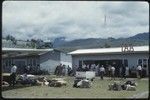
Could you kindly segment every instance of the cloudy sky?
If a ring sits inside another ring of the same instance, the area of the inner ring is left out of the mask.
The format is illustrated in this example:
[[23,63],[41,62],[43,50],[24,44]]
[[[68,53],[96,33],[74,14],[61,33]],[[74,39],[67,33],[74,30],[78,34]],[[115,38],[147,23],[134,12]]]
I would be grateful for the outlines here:
[[126,2],[96,1],[4,1],[2,11],[2,35],[4,36],[10,34],[14,36],[19,39],[32,39],[30,38],[47,40],[49,39],[53,39],[57,37],[66,37],[67,40],[79,39],[82,38],[105,38],[112,37],[116,38],[123,37],[127,37],[135,35],[139,33],[145,32],[149,32],[149,6],[147,2]]

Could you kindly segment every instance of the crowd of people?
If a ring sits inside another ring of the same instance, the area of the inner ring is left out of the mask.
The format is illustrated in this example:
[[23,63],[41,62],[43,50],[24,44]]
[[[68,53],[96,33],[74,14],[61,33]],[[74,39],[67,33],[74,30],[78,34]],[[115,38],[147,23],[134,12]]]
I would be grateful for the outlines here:
[[61,64],[57,66],[56,67],[54,74],[58,76],[66,76],[64,75],[72,76],[72,69],[69,65],[67,66],[63,64]]
[[[97,76],[101,76],[99,77],[103,80],[104,79],[104,75],[106,75],[112,79],[115,79],[116,75],[115,77],[116,69],[114,65],[107,65],[107,66],[96,64],[98,65],[93,64],[89,65],[85,65],[85,64],[82,66],[77,67],[77,65],[73,70],[68,64],[68,66],[61,64],[57,66],[55,70],[54,74],[58,76],[62,76],[69,75],[67,76],[72,76],[76,75],[74,73],[77,71],[95,71],[96,75]],[[14,85],[16,82],[16,78],[17,66],[14,64],[13,63],[11,70],[10,81],[10,85],[13,86],[14,86]],[[121,68],[120,66],[119,74],[120,72],[120,77],[125,79],[126,77],[130,76],[129,70],[130,70],[128,66],[121,65],[123,66]],[[143,73],[143,69],[141,65],[137,65],[136,70],[137,78],[142,78]],[[25,74],[30,74],[30,73],[31,68],[29,64],[25,69]],[[78,69],[75,69],[76,68]]]
[[[77,68],[74,72],[75,73],[77,71],[95,71],[96,75],[96,76],[100,76],[101,79],[103,79],[104,75],[110,77],[111,79],[115,79],[115,77],[120,77],[126,79],[126,78],[131,76],[131,70],[133,70],[132,66],[130,69],[129,67],[122,64],[123,65],[119,66],[119,70],[116,70],[117,65],[116,67],[114,64],[110,65],[105,65],[107,66],[96,64],[98,65],[94,64],[89,65],[87,64],[88,65],[84,64],[81,66],[77,67],[77,65],[74,67]],[[137,78],[141,78],[146,76],[145,73],[147,73],[142,71],[144,70],[141,65],[136,65],[138,66],[134,69],[136,72],[136,74]]]

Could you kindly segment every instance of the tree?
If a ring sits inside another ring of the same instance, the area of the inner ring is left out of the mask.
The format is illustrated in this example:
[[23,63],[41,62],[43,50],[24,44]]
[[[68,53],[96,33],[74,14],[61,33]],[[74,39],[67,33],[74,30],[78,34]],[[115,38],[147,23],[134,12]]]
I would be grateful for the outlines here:
[[13,39],[12,41],[15,46],[17,44],[17,40]]
[[26,46],[29,47],[31,47],[31,43],[28,39],[26,42]]
[[38,49],[39,47],[39,49],[44,47],[44,43],[43,40],[39,39],[37,39],[36,43]]
[[110,48],[111,47],[110,44],[106,43],[104,45],[105,48]]
[[17,44],[17,40],[15,39],[16,38],[10,35],[7,35],[6,38],[7,42],[8,40],[12,41],[12,42],[15,46]]
[[52,42],[46,42],[44,46],[46,47],[44,48],[52,48],[53,46]]
[[36,48],[36,42],[38,42],[34,39],[31,39],[31,46],[32,48]]
[[10,35],[7,35],[6,38],[7,41],[10,40]]

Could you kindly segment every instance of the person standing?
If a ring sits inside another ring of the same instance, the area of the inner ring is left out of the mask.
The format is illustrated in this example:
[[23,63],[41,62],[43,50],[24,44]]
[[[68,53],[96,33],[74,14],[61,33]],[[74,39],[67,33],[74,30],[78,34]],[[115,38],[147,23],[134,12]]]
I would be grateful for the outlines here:
[[10,86],[14,85],[12,86],[14,86],[16,81],[16,76],[17,66],[14,64],[12,64],[11,72],[10,77]]
[[119,71],[119,77],[122,78],[122,66],[120,66]]
[[137,67],[137,76],[140,80],[142,72],[142,67],[143,66],[139,65]]
[[30,64],[26,67],[27,73],[28,74],[30,74],[30,68],[31,70],[30,65]]
[[111,77],[111,65],[108,65],[108,76]]
[[143,65],[142,72],[142,77],[146,77],[147,72],[146,71],[146,65]]
[[121,74],[122,74],[122,78],[126,79],[126,69],[124,65],[122,65],[122,69]]
[[99,76],[99,64],[97,64],[96,69],[96,76]]
[[68,64],[67,71],[68,69],[67,73],[68,71],[68,76],[70,76],[71,69],[69,65]]
[[85,71],[89,71],[89,69],[87,65],[85,68]]
[[76,71],[78,71],[78,67],[79,68],[76,64],[72,69],[72,76],[75,76],[76,75]]
[[63,74],[63,66],[64,65],[60,64],[59,75],[62,76]]
[[85,71],[86,65],[84,63],[82,66],[82,71]]
[[95,71],[95,69],[96,65],[94,64],[92,64],[91,67],[90,71],[91,69],[91,71]]
[[115,79],[115,67],[113,66],[111,66],[111,79]]
[[105,69],[103,65],[100,67],[100,75],[102,80],[103,80],[104,72],[105,74]]
[[127,65],[126,67],[125,74],[127,78],[129,75],[129,67]]
[[64,64],[62,67],[62,75],[65,76],[66,72],[66,66]]
[[57,64],[54,74],[58,76],[58,72],[59,66]]

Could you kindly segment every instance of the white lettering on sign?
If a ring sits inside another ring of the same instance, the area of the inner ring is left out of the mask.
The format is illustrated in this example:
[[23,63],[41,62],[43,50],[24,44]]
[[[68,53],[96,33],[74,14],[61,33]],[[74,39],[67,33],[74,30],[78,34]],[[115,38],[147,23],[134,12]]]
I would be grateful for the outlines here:
[[129,45],[129,46],[125,44],[125,45],[122,46],[122,52],[133,52],[134,50],[133,46],[131,45]]

